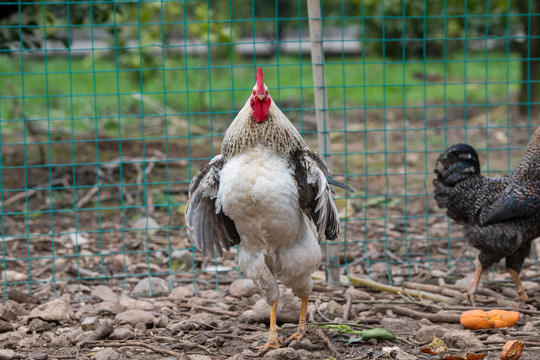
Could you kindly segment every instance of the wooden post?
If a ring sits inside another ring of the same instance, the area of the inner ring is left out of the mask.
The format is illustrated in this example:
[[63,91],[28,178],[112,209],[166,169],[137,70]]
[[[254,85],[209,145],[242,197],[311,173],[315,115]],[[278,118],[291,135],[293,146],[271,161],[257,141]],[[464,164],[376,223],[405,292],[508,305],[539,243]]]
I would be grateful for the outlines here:
[[[328,105],[326,91],[325,71],[324,66],[323,38],[320,0],[307,0],[311,49],[312,68],[315,100],[318,140],[318,149],[321,154],[327,154],[330,150],[330,136],[326,126]],[[339,244],[326,244],[326,250],[328,268],[326,272],[328,284],[339,284],[339,251],[340,247]],[[327,161],[331,170],[331,160],[329,157]]]

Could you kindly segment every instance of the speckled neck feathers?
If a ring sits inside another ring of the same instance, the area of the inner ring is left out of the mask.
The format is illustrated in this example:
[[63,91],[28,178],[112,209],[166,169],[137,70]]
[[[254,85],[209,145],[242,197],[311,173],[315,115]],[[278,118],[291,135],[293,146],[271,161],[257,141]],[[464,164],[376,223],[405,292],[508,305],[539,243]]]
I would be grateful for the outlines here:
[[536,181],[540,176],[540,126],[534,133],[520,161],[512,174],[513,177],[518,177],[519,179],[528,178],[529,180]]
[[309,150],[308,146],[292,123],[289,120],[272,101],[267,121],[260,123],[254,122],[252,118],[253,111],[248,100],[229,127],[225,135],[222,146],[222,154],[226,160],[242,152],[259,144],[261,144],[285,155],[291,154],[300,150]]

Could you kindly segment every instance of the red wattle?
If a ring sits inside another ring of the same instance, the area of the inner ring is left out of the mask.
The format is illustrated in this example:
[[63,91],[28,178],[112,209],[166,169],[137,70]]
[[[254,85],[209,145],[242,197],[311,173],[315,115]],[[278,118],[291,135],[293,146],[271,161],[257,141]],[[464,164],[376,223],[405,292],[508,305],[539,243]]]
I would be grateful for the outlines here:
[[268,114],[270,106],[270,101],[265,101],[266,99],[262,101],[258,100],[260,101],[255,100],[252,105],[253,110],[253,117],[254,121],[260,123],[266,121],[268,118]]

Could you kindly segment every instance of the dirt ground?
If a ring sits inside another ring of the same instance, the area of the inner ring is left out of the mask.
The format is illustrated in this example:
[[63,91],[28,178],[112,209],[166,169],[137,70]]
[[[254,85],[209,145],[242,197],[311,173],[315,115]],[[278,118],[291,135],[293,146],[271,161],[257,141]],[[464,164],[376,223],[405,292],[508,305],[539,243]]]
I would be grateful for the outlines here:
[[[186,203],[190,169],[192,174],[219,146],[220,138],[193,137],[187,141],[180,132],[177,141],[147,140],[108,141],[87,139],[74,151],[70,142],[54,142],[50,148],[3,146],[2,157],[15,166],[3,169],[3,280],[3,305],[0,309],[0,359],[153,359],[176,358],[197,360],[258,358],[256,347],[263,345],[268,332],[268,311],[260,297],[241,277],[234,248],[217,263],[192,250],[183,225],[182,204]],[[407,113],[418,121],[403,124],[397,111],[384,114],[388,129],[381,130],[381,113],[351,113],[346,134],[336,124],[332,138],[332,152],[350,154],[348,158],[337,156],[333,164],[335,173],[349,175],[349,183],[357,192],[339,205],[348,212],[343,215],[344,234],[339,243],[341,284],[326,285],[324,265],[314,276],[315,287],[309,303],[309,332],[302,341],[266,354],[265,359],[481,359],[498,359],[503,345],[511,339],[525,343],[521,359],[537,359],[540,348],[540,291],[536,252],[526,260],[522,276],[530,301],[519,301],[513,284],[502,263],[484,275],[476,308],[518,310],[521,314],[517,324],[508,328],[469,331],[458,322],[461,312],[472,309],[465,297],[476,254],[461,238],[460,228],[448,222],[429,195],[432,167],[439,153],[426,150],[424,140],[416,144],[408,136],[442,137],[447,121],[457,128],[443,136],[448,143],[460,141],[467,134],[472,140],[487,134],[495,155],[502,148],[513,149],[490,157],[490,169],[503,169],[517,160],[528,134],[517,125],[527,125],[526,118],[509,131],[495,127],[485,130],[481,125],[487,122],[483,109],[470,114],[467,131],[459,127],[463,109],[456,109],[455,114],[429,114],[429,134],[422,130],[424,115]],[[296,331],[299,303],[282,289],[280,336],[283,340]],[[394,340],[359,339],[361,331],[382,326],[396,336]],[[437,336],[450,348],[439,356],[421,351]],[[304,130],[309,132],[314,123],[306,116]],[[217,133],[227,125],[215,119]],[[316,144],[316,136],[307,134],[310,145]]]

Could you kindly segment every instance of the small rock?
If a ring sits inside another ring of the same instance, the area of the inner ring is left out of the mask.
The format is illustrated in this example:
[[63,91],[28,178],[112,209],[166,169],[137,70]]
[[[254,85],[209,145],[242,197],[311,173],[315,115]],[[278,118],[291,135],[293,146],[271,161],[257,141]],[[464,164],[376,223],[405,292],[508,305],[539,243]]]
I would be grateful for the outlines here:
[[138,323],[144,323],[147,328],[152,328],[154,321],[154,316],[148,312],[143,310],[128,310],[116,315],[115,320],[120,324],[129,324],[134,326]]
[[119,297],[110,287],[102,285],[99,285],[92,290],[91,295],[93,297],[103,301],[108,301],[113,303],[117,303],[119,301]]
[[94,330],[94,329],[99,322],[97,317],[87,317],[81,322],[81,326],[84,331],[87,331]]
[[54,321],[62,323],[66,323],[70,321],[73,315],[73,311],[69,303],[62,298],[58,298],[43,304],[31,310],[29,317],[32,318],[39,318],[45,321]]
[[300,350],[301,349],[309,351],[311,351],[313,347],[312,344],[312,343],[309,339],[305,338],[303,338],[300,342],[299,344],[298,341],[294,341],[288,346],[296,350]]
[[397,346],[393,346],[395,347],[383,347],[382,350],[382,357],[385,358],[400,360],[414,360],[419,359],[415,356],[407,353]]
[[243,323],[251,324],[255,322],[253,310],[245,310],[241,315],[239,320],[242,324]]
[[45,353],[40,352],[36,352],[34,353],[30,353],[30,359],[35,360],[46,360],[48,359],[48,355]]
[[207,342],[208,338],[203,334],[198,334],[189,340],[195,343],[200,345],[204,345]]
[[466,288],[469,288],[472,280],[473,280],[474,276],[474,273],[471,273],[461,279],[459,279],[455,281],[455,285],[458,286]]
[[18,346],[21,348],[31,349],[35,349],[39,346],[39,342],[38,341],[35,337],[31,336],[24,338],[19,341]]
[[31,296],[19,290],[13,289],[8,292],[8,299],[15,301],[21,304],[38,304],[39,302],[38,300]]
[[45,331],[49,331],[51,329],[51,325],[49,323],[38,318],[35,318],[30,321],[28,328],[28,332],[35,332],[40,333]]
[[416,321],[409,318],[383,318],[381,321],[381,327],[382,327],[393,333],[407,331],[409,334],[412,329],[413,330],[420,328]]
[[122,355],[111,348],[103,348],[105,349],[100,350],[94,354],[93,359],[98,360],[118,360],[123,359]]
[[66,335],[63,334],[53,338],[50,343],[50,347],[57,348],[62,348],[70,346],[67,338]]
[[184,300],[184,299],[193,297],[194,293],[187,287],[181,286],[174,288],[170,295],[169,294],[169,298],[173,299]]
[[521,331],[528,332],[535,332],[536,330],[536,328],[533,323],[529,322],[526,322],[521,329]]
[[3,320],[0,320],[0,333],[9,332],[9,331],[13,331],[14,329],[11,323]]
[[[281,324],[284,323],[295,323],[298,321],[300,310],[300,302],[295,296],[288,292],[284,292],[279,298],[277,314],[277,322]],[[265,300],[259,300],[253,307],[253,317],[255,321],[267,324],[269,323],[270,315],[270,307]]]
[[113,267],[118,270],[122,270],[130,268],[132,264],[131,258],[124,254],[118,254],[114,256],[113,257]]
[[24,332],[20,331],[12,331],[14,332],[9,332],[0,334],[0,342],[4,348],[16,348],[20,340],[27,336],[28,335]]
[[27,280],[27,276],[26,274],[11,270],[6,270],[1,274],[0,275],[2,280],[8,282],[19,282]]
[[343,317],[344,311],[343,306],[339,304],[335,301],[334,300],[330,300],[328,303],[327,307],[327,311],[335,317]]
[[287,360],[300,360],[300,354],[296,353],[298,352],[291,348],[282,348],[278,349],[271,350],[267,353],[266,353],[263,359]]
[[257,355],[256,353],[249,349],[245,349],[241,352],[241,356],[242,355],[246,357],[256,357]]
[[449,328],[437,325],[427,326],[422,327],[415,332],[414,338],[417,342],[422,343],[427,343],[432,342],[434,337],[442,338],[444,334],[450,330]]
[[151,311],[154,309],[154,305],[151,302],[142,300],[137,300],[124,295],[123,294],[120,298],[119,304],[127,309],[138,309],[142,310]]
[[169,318],[166,316],[162,315],[155,319],[154,326],[156,328],[166,328],[169,322]]
[[212,360],[212,358],[206,355],[204,355],[190,354],[189,357],[192,360]]
[[183,331],[184,329],[184,323],[183,321],[181,322],[172,322],[167,325],[167,329],[174,335],[175,335]]
[[189,321],[202,324],[204,325],[206,324],[211,326],[215,326],[216,324],[216,318],[213,314],[205,313],[201,313],[203,312],[192,315],[189,319]]
[[447,345],[450,348],[463,349],[482,348],[483,346],[482,342],[469,330],[450,330],[444,334],[441,338]]
[[154,236],[159,229],[160,227],[159,223],[153,218],[149,216],[147,217],[140,217],[136,219],[132,225],[132,228],[145,231],[150,237]]
[[16,354],[13,350],[9,349],[0,349],[0,360],[9,360],[14,359]]
[[103,301],[99,303],[95,304],[95,309],[99,315],[107,315],[111,314],[115,315],[120,313],[126,310],[125,306],[120,305],[117,298],[116,302],[108,301]]
[[351,294],[352,300],[371,300],[372,298],[370,294],[364,291],[354,288],[350,288],[344,293],[347,294]]
[[246,297],[250,297],[258,291],[252,279],[239,279],[232,282],[229,288],[229,293],[233,296],[239,298]]
[[223,294],[217,291],[213,290],[205,290],[200,293],[200,297],[203,299],[215,299],[213,300],[221,299],[223,296]]
[[227,358],[226,360],[245,360],[245,359],[244,355],[240,353],[241,354],[237,354]]
[[149,279],[147,278],[140,280],[135,286],[131,292],[131,296],[136,296],[134,297],[143,296],[151,296],[155,297],[160,296],[167,296],[170,291],[170,287],[169,282],[163,279],[155,277],[150,277]]
[[28,313],[21,304],[13,300],[8,299],[5,304],[5,308],[9,310],[18,316],[23,316],[28,314]]
[[1,305],[0,306],[0,319],[7,321],[12,321],[16,319],[18,315],[6,307]]
[[495,343],[505,343],[505,339],[499,334],[495,334],[488,336],[485,341],[486,344]]
[[123,340],[130,339],[134,338],[134,333],[130,328],[126,327],[118,327],[113,330],[113,331],[109,336],[110,339],[115,340]]
[[171,257],[180,270],[185,271],[191,269],[193,265],[193,256],[192,251],[188,250],[176,250],[172,252]]
[[81,339],[76,339],[85,332],[79,327],[74,329],[67,333],[67,338],[69,342],[73,345],[77,343]]

